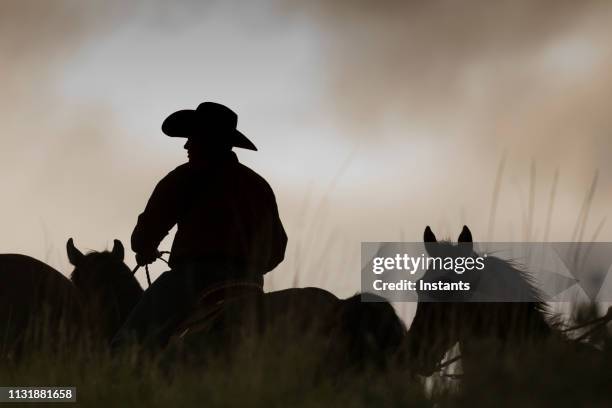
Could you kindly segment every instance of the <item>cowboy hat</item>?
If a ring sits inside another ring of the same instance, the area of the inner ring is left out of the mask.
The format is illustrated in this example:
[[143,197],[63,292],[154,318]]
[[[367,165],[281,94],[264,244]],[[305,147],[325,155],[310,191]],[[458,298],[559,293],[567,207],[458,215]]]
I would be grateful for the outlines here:
[[246,136],[236,129],[238,117],[236,113],[224,105],[212,102],[203,102],[194,110],[180,110],[169,115],[164,121],[162,125],[162,131],[167,135],[171,137],[181,137],[186,138],[193,137],[213,139],[211,138],[227,137],[232,146],[258,151],[256,147]]

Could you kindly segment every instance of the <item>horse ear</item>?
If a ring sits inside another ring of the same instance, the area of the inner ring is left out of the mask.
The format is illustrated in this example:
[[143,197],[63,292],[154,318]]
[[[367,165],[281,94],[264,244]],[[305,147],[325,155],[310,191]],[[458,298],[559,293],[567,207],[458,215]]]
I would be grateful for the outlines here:
[[459,235],[458,242],[463,243],[472,243],[473,241],[471,232],[468,227],[464,224],[461,234]]
[[114,241],[114,245],[111,253],[122,262],[124,260],[124,256],[125,250],[124,252],[124,247],[120,240],[116,239]]
[[461,234],[459,235],[458,242],[464,245],[461,246],[464,247],[469,251],[471,252],[473,249],[473,240],[471,232],[468,227],[464,224]]
[[437,240],[434,234],[429,226],[426,226],[426,228],[424,232],[424,242],[435,242],[433,243],[437,242]]
[[75,247],[73,240],[73,238],[69,238],[67,242],[67,252],[68,258],[71,264],[75,266],[77,266],[81,263],[85,256],[85,255]]
[[427,226],[424,232],[424,236],[423,239],[425,246],[426,251],[427,251],[429,255],[435,256],[437,245],[437,240],[434,234],[429,226]]

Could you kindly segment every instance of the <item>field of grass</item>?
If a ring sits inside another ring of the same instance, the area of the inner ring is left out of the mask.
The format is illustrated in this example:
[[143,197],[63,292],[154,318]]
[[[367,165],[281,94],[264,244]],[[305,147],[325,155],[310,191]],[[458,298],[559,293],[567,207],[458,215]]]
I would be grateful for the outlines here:
[[[145,357],[133,347],[112,357],[104,347],[84,341],[60,347],[58,351],[30,345],[19,361],[7,359],[0,360],[0,386],[76,386],[78,406],[95,407],[169,407],[216,406],[297,407],[376,407],[399,406],[424,407],[486,407],[497,406],[520,407],[609,407],[612,400],[612,336],[608,333],[596,338],[601,351],[591,355],[568,354],[566,349],[552,343],[519,352],[509,350],[492,358],[483,343],[483,357],[469,375],[458,377],[436,375],[427,379],[410,375],[405,368],[391,362],[387,368],[362,367],[340,372],[331,369],[318,351],[317,342],[321,340],[307,335],[286,337],[281,334],[270,333],[259,340],[250,339],[244,342],[229,356],[208,356],[204,358],[179,357],[173,352],[153,358]],[[589,313],[582,313],[581,318],[591,317]],[[453,367],[455,375],[462,367]]]

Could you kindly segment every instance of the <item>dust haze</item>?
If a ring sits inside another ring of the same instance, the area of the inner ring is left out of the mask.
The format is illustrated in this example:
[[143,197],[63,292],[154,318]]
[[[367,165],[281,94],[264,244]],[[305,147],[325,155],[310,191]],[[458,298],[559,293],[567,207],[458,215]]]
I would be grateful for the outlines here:
[[[208,99],[226,103],[240,114],[239,127],[262,148],[256,154],[237,152],[242,160],[266,177],[274,187],[289,237],[287,259],[267,283],[279,287],[296,284],[323,286],[343,296],[358,290],[360,241],[420,240],[425,224],[454,239],[464,223],[469,225],[476,240],[484,240],[491,231],[493,240],[570,240],[594,176],[598,174],[583,233],[583,239],[611,240],[612,232],[604,219],[610,212],[612,173],[608,156],[612,151],[610,108],[612,99],[612,5],[603,1],[435,1],[431,2],[401,1],[256,1],[247,4],[234,2],[123,2],[3,1],[0,7],[0,28],[2,148],[0,152],[0,180],[2,191],[0,252],[23,252],[68,272],[63,246],[70,236],[83,248],[102,249],[118,237],[127,244],[134,224],[157,180],[185,159],[180,144],[165,139],[158,129],[165,115]],[[493,231],[489,221],[497,170],[504,157]],[[550,196],[555,185],[551,212]]]

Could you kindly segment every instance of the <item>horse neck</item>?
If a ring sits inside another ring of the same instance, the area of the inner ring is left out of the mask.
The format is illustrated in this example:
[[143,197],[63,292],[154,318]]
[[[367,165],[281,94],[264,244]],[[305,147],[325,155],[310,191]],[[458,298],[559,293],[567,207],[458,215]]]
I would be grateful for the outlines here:
[[476,291],[483,295],[481,299],[493,302],[518,302],[541,303],[541,294],[531,281],[530,275],[513,266],[511,262],[494,257],[489,257],[485,262],[485,267],[481,274],[478,282]]
[[141,297],[143,290],[135,279],[126,279],[118,272],[108,271],[108,273],[116,277],[117,281],[109,280],[101,280],[102,284],[96,284],[97,280],[93,280],[85,284],[77,279],[75,280],[73,274],[73,283],[75,284],[85,312],[88,316],[88,324],[91,330],[100,334],[111,336],[118,330]]
[[416,313],[408,331],[405,346],[405,351],[409,358],[426,370],[431,369],[440,363],[446,352],[450,349],[459,341],[460,335],[460,328],[457,324],[461,315],[462,303],[419,302]]

